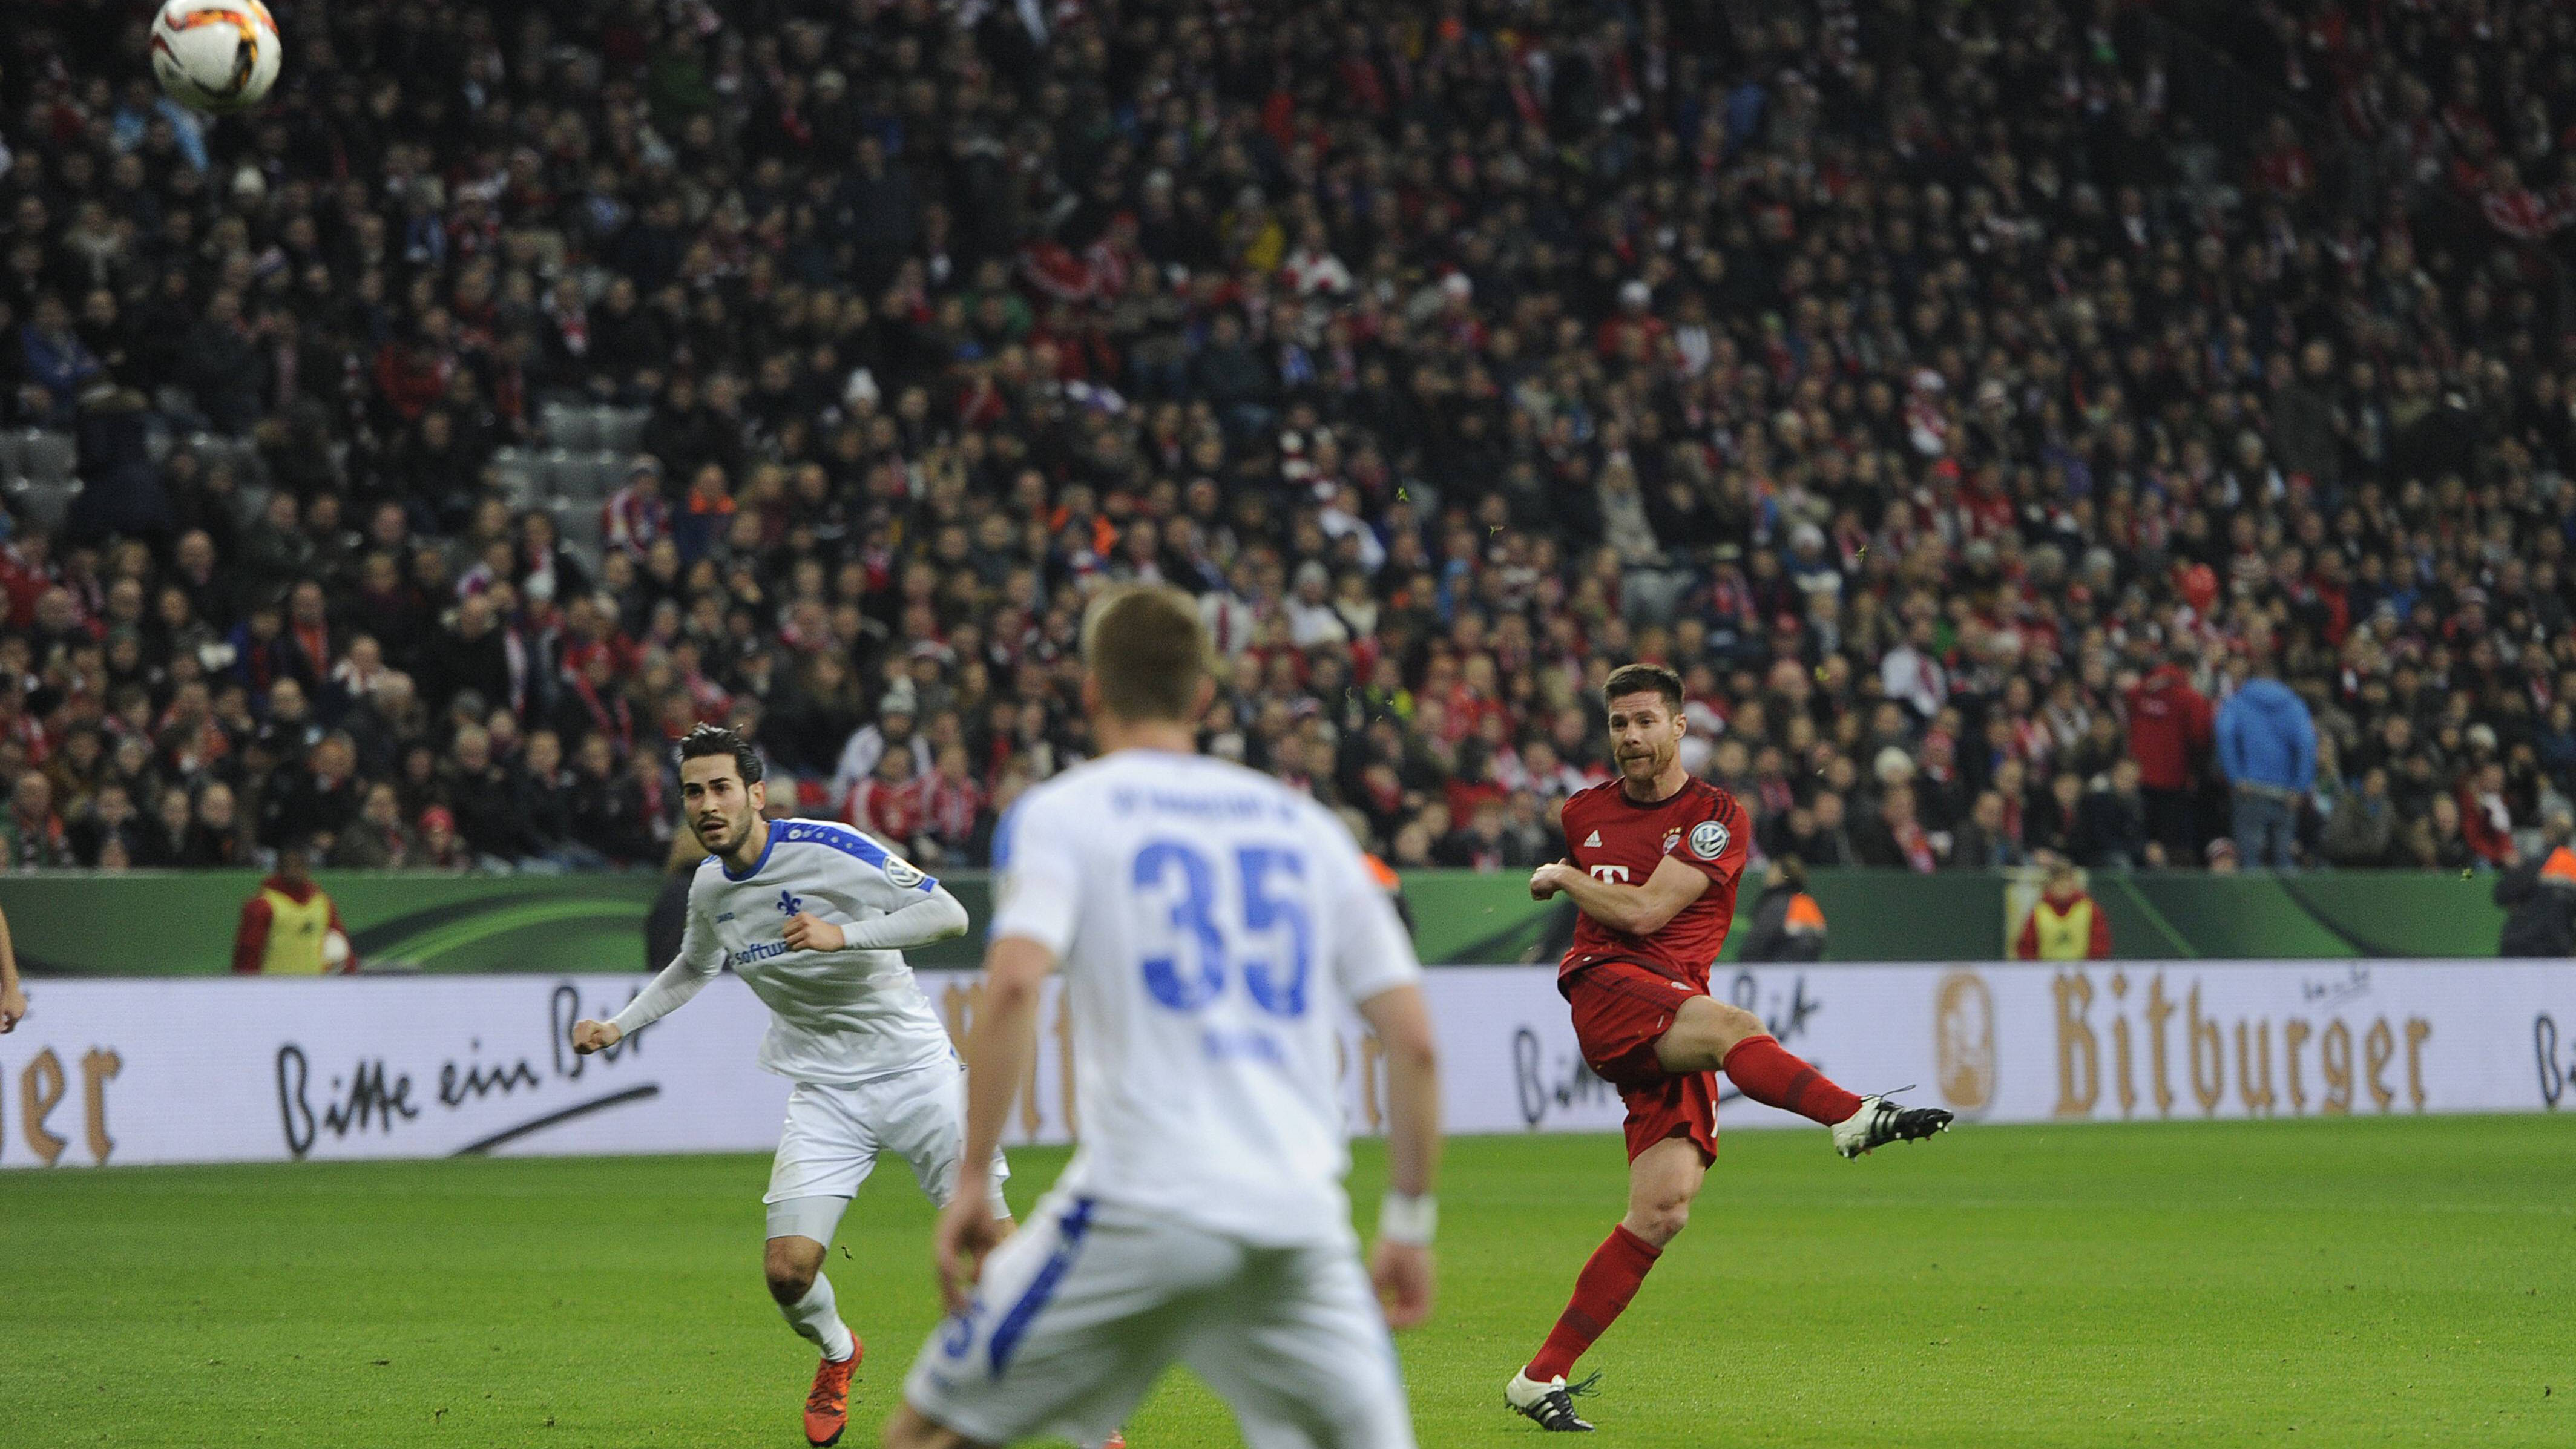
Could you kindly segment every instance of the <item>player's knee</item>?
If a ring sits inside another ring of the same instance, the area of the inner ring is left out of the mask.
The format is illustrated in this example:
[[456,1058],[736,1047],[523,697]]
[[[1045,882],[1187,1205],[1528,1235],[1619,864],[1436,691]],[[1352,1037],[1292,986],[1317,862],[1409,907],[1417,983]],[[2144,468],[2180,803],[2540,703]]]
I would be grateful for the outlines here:
[[1721,1057],[1739,1043],[1766,1030],[1762,1020],[1752,1012],[1729,1003],[1718,1002],[1709,1023],[1717,1051]]
[[769,1290],[774,1298],[783,1305],[791,1305],[803,1299],[811,1289],[820,1266],[819,1257],[799,1252],[789,1245],[791,1240],[781,1239],[770,1242],[765,1255],[764,1270]]
[[1689,1218],[1689,1205],[1687,1200],[1663,1203],[1642,1204],[1631,1209],[1627,1223],[1629,1231],[1659,1250],[1677,1237],[1686,1226]]

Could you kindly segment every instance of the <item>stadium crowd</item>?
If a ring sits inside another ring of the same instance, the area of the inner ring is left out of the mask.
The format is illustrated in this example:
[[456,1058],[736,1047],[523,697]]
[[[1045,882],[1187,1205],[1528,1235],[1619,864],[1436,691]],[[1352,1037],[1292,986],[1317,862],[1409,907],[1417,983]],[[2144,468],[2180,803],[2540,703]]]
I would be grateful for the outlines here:
[[[2496,866],[2576,784],[2576,641],[2567,630],[2576,402],[2560,296],[2576,220],[2576,11],[2528,0],[2274,0],[2204,16],[2110,0],[1578,4],[1567,0],[960,0],[275,1],[287,70],[264,109],[208,124],[156,96],[144,62],[144,0],[33,0],[0,57],[0,403],[10,426],[73,434],[83,486],[58,518],[14,502],[0,573],[0,838],[12,867],[216,866],[309,839],[330,865],[564,868],[663,860],[677,813],[667,742],[703,719],[751,731],[783,808],[849,818],[935,866],[980,862],[998,809],[1086,751],[1073,660],[1082,601],[1109,580],[1162,580],[1198,593],[1224,660],[1211,747],[1313,791],[1398,866],[1525,867],[1555,854],[1554,803],[1607,770],[1592,689],[1620,661],[1668,660],[1689,682],[1693,765],[1743,799],[1765,855],[1934,870],[2066,856],[2092,867]],[[563,402],[649,410],[638,453],[604,506],[530,496],[492,465]],[[2198,33],[2282,111],[2242,137],[2177,103]]]

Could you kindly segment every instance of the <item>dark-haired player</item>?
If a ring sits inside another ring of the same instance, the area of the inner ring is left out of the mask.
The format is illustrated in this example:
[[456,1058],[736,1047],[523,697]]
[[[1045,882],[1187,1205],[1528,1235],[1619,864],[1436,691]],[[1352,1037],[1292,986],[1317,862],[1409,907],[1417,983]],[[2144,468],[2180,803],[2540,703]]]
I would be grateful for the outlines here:
[[[809,820],[768,821],[760,760],[733,731],[701,725],[679,744],[684,819],[709,854],[692,880],[682,944],[676,958],[614,1019],[576,1023],[572,1043],[583,1054],[609,1047],[687,1002],[728,964],[773,1013],[758,1061],[794,1083],[768,1194],[765,1270],[771,1292],[794,1329],[823,1354],[806,1402],[803,1426],[810,1443],[831,1444],[846,1427],[848,1385],[862,1347],[841,1319],[822,1264],[840,1217],[882,1151],[906,1160],[933,1201],[944,1202],[958,1175],[964,1124],[963,1076],[944,1029],[899,952],[960,934],[969,924],[964,907],[935,881],[849,826]],[[997,1151],[982,1182],[999,1217],[1005,1169]]]
[[1709,996],[1710,971],[1730,927],[1751,824],[1731,794],[1691,775],[1678,756],[1686,724],[1679,675],[1658,665],[1631,664],[1611,673],[1602,691],[1619,777],[1568,798],[1561,817],[1568,858],[1538,867],[1530,882],[1535,898],[1569,894],[1581,913],[1559,977],[1587,1064],[1623,1093],[1630,1172],[1629,1211],[1583,1268],[1572,1298],[1540,1351],[1507,1385],[1507,1404],[1551,1431],[1587,1431],[1593,1427],[1576,1414],[1566,1378],[1577,1359],[1623,1311],[1666,1244],[1680,1232],[1715,1153],[1716,1072],[1723,1071],[1746,1097],[1826,1124],[1838,1153],[1854,1158],[1886,1143],[1924,1138],[1947,1127],[1951,1114],[1853,1095],[1783,1048],[1754,1014]]

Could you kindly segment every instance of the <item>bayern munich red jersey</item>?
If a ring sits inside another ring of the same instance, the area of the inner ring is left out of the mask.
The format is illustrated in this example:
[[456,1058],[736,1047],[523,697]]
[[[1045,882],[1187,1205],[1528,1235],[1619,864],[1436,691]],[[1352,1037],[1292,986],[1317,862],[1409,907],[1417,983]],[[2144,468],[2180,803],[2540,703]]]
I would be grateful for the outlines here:
[[1602,960],[1627,960],[1704,989],[1734,917],[1737,890],[1750,846],[1750,824],[1732,794],[1694,776],[1676,794],[1656,803],[1629,799],[1618,778],[1568,797],[1561,813],[1568,860],[1594,878],[1621,885],[1642,886],[1667,855],[1707,875],[1710,885],[1660,930],[1647,937],[1618,932],[1579,912],[1571,946],[1560,965],[1560,981]]

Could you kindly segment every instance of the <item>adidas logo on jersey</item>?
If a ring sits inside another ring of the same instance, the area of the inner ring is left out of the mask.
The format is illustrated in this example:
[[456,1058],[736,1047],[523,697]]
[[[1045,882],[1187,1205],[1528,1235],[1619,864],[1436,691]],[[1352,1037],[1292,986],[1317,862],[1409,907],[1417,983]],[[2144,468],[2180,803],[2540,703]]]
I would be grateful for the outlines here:
[[1598,848],[1603,844],[1599,832],[1595,829],[1584,843],[1585,848]]

